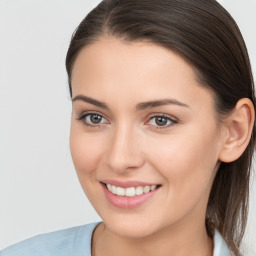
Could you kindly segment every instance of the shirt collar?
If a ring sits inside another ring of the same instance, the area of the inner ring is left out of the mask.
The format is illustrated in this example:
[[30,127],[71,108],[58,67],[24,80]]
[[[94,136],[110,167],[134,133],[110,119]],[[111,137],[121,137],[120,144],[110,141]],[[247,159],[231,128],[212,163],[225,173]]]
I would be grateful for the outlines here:
[[231,256],[231,254],[226,243],[220,233],[215,229],[214,238],[213,240],[214,244],[214,252],[213,256]]

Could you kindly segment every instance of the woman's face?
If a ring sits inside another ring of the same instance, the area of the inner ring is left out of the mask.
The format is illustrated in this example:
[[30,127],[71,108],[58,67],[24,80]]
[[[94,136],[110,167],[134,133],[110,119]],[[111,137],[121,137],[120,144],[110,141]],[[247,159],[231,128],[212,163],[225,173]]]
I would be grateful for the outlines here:
[[174,230],[191,226],[204,226],[205,220],[205,213],[210,189],[216,173],[218,159],[223,143],[222,126],[217,121],[213,103],[213,98],[210,91],[200,86],[193,70],[183,59],[165,48],[145,42],[127,43],[114,38],[103,38],[97,42],[84,48],[79,54],[74,66],[72,74],[73,108],[70,141],[71,152],[74,164],[82,187],[90,201],[109,229],[117,234],[128,237],[143,237],[167,228]]

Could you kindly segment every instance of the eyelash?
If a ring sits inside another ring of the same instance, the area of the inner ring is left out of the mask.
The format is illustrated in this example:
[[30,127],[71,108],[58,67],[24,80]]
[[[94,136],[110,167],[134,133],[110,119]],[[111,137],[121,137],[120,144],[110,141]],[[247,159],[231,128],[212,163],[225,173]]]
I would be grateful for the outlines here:
[[[152,125],[156,128],[154,129],[163,129],[168,128],[177,124],[178,122],[178,120],[174,119],[167,115],[163,114],[154,114],[154,115],[149,118],[149,120],[144,124],[149,125],[148,123],[152,120],[152,119],[160,117],[162,118],[166,118],[168,123],[168,121],[172,123],[171,124],[162,126]],[[87,113],[83,114],[76,119],[80,121],[83,123],[83,124],[89,127],[96,128],[100,127],[103,124],[88,124],[90,123],[86,122],[86,118],[92,116],[92,115],[96,115],[104,119],[106,119],[101,115],[96,112],[90,112],[92,113]]]

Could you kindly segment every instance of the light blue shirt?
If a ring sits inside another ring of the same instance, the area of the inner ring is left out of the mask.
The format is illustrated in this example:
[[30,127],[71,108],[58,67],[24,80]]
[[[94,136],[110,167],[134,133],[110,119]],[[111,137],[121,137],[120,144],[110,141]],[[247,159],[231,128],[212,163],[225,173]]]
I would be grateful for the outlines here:
[[[39,235],[16,244],[9,247],[0,252],[0,256],[91,256],[91,244],[92,234],[95,228],[99,222],[93,223],[82,226],[75,227],[63,230],[52,232],[47,234]],[[231,256],[226,244],[219,232],[215,230],[214,239],[214,252],[213,256]]]

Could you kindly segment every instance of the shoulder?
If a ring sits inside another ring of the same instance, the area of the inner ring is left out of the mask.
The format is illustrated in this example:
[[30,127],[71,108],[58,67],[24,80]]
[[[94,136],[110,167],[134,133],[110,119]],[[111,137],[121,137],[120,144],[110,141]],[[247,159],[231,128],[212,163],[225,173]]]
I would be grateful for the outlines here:
[[7,248],[0,252],[0,256],[51,256],[56,255],[60,256],[69,255],[80,255],[79,252],[82,251],[88,251],[88,255],[90,255],[91,247],[91,239],[93,231],[98,223],[92,223],[86,225],[70,228],[36,236],[13,245]]

